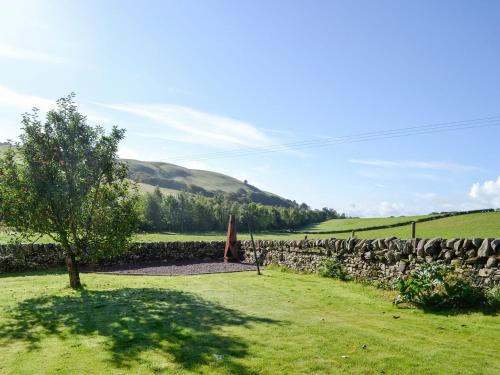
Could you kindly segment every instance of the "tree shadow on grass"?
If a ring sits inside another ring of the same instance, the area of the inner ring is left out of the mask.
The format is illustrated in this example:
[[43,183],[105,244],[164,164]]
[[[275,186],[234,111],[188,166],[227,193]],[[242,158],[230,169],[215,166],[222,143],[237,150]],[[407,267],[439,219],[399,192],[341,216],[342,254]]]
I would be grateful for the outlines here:
[[467,315],[474,313],[481,313],[488,316],[497,316],[500,311],[500,306],[478,306],[476,307],[464,307],[460,308],[444,307],[421,307],[422,311],[427,314],[447,316]]
[[221,333],[222,328],[232,326],[241,326],[249,328],[254,324],[279,324],[278,321],[246,315],[236,310],[227,308],[219,304],[205,300],[194,294],[174,290],[151,288],[124,288],[110,291],[83,290],[74,295],[62,296],[43,296],[26,300],[6,312],[6,323],[0,324],[0,343],[12,340],[22,340],[28,343],[30,350],[36,350],[47,336],[55,336],[66,339],[74,335],[97,335],[106,338],[105,348],[110,352],[112,363],[117,367],[130,367],[134,361],[139,361],[141,353],[148,350],[157,350],[170,354],[176,363],[187,369],[194,369],[201,365],[213,363],[217,355],[223,355],[222,364],[229,369],[231,373],[248,374],[253,373],[233,360],[247,355],[248,345],[244,340]]
[[417,309],[422,311],[426,314],[432,315],[451,316],[466,315],[474,313],[480,313],[487,316],[498,316],[500,312],[500,305],[480,305],[473,307],[440,307],[436,306],[414,305],[405,303],[397,305],[398,309],[405,310],[413,310]]
[[48,269],[44,270],[30,271],[16,271],[4,273],[0,273],[0,279],[5,278],[23,277],[30,276],[39,276],[56,275],[60,275],[67,274],[67,270],[65,268],[61,267],[55,267]]

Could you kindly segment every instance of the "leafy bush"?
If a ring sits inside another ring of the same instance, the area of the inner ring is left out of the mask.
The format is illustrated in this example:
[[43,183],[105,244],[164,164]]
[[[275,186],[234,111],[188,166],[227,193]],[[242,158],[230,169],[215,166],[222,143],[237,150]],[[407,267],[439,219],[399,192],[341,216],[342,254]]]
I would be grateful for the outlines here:
[[474,285],[467,279],[452,273],[453,269],[451,267],[437,264],[427,264],[420,269],[412,272],[407,279],[400,278],[397,283],[400,294],[396,297],[395,304],[406,302],[427,307],[477,307],[485,302],[485,296],[482,290]]
[[500,286],[497,286],[490,289],[485,292],[485,296],[487,305],[491,308],[498,310],[500,309]]
[[350,278],[345,269],[341,263],[336,256],[331,256],[324,260],[321,264],[319,268],[318,272],[321,276],[326,277],[334,278],[342,280],[349,280]]

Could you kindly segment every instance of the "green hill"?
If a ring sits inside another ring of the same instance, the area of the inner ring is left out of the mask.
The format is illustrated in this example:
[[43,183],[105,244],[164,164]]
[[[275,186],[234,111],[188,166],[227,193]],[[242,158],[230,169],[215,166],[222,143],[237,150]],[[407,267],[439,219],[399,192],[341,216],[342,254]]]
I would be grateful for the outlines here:
[[[292,206],[292,201],[271,193],[261,190],[256,187],[238,180],[232,177],[219,173],[209,171],[190,169],[172,164],[161,162],[150,162],[128,159],[122,159],[128,164],[129,170],[129,178],[138,183],[141,192],[152,192],[156,186],[160,187],[163,193],[168,194],[175,194],[181,191],[186,191],[192,193],[199,193],[209,197],[213,196],[218,193],[230,194],[233,199],[240,201],[250,201],[267,205],[273,205],[287,207]],[[0,154],[7,149],[8,143],[0,143]]]
[[164,193],[171,194],[181,191],[186,191],[192,193],[199,193],[209,197],[214,195],[219,192],[231,195],[234,199],[242,201],[250,201],[267,205],[274,205],[286,207],[290,207],[293,203],[291,201],[274,194],[260,190],[256,187],[226,175],[219,173],[209,171],[190,169],[172,164],[163,162],[150,162],[128,159],[124,159],[129,168],[129,178],[134,181],[138,182],[142,191],[152,191],[155,186],[159,186]]

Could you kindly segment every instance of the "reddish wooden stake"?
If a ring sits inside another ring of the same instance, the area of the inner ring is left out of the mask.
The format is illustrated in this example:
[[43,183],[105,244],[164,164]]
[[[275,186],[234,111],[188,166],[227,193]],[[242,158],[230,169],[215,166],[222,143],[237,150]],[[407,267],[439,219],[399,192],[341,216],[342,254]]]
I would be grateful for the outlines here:
[[227,235],[226,243],[224,253],[224,262],[235,261],[239,261],[238,250],[236,244],[237,239],[236,228],[235,217],[232,213],[229,218],[228,230]]

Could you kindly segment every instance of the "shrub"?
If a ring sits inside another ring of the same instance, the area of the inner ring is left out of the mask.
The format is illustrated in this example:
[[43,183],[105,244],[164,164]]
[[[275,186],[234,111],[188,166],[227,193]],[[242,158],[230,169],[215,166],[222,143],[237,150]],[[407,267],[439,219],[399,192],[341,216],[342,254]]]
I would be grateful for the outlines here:
[[500,286],[497,286],[490,289],[485,292],[486,304],[487,302],[488,307],[498,310],[500,309]]
[[324,260],[319,267],[318,272],[322,277],[327,277],[334,278],[342,280],[349,280],[350,278],[345,269],[341,263],[336,256],[331,256]]
[[437,264],[427,264],[420,269],[412,272],[407,279],[400,278],[397,283],[399,293],[394,302],[397,304],[406,302],[421,306],[428,307],[444,308],[455,307],[461,308],[466,307],[477,307],[484,303],[485,299],[484,293],[480,288],[475,286],[468,279],[452,273],[453,269],[451,267]]

